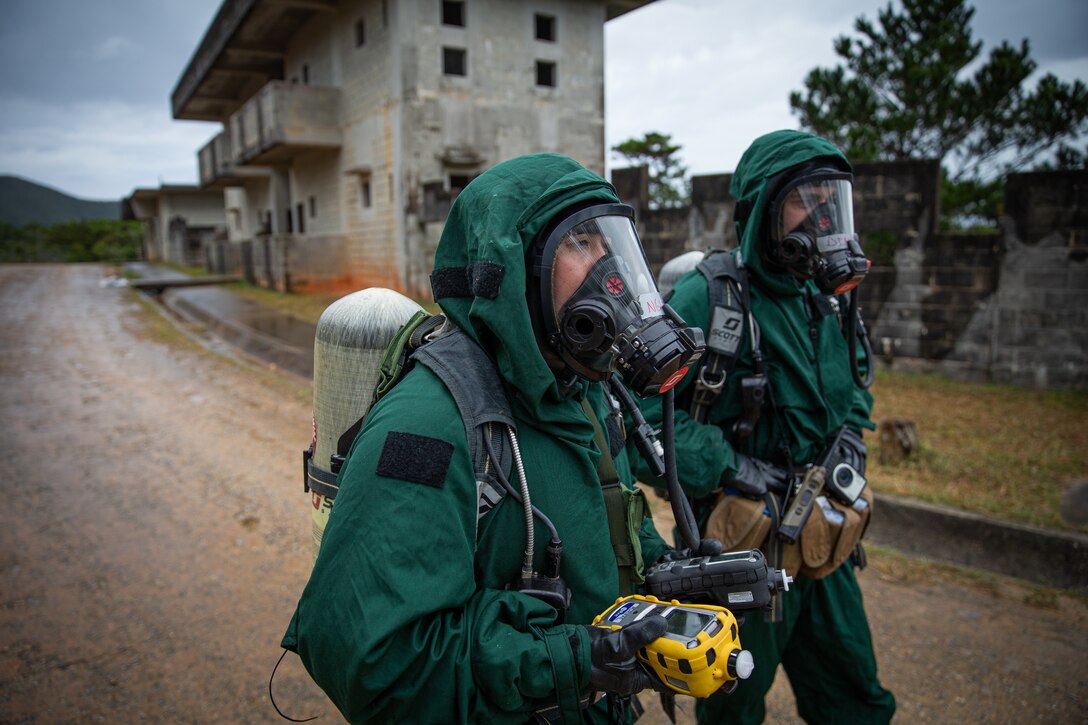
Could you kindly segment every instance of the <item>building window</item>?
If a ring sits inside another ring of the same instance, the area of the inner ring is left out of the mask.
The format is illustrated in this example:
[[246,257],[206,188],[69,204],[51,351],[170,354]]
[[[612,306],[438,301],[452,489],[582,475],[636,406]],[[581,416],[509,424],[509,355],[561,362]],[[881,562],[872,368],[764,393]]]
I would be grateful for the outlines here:
[[303,64],[301,71],[302,83],[305,84],[309,84],[310,79],[309,68],[308,64]]
[[316,218],[316,197],[311,195],[308,199],[309,207],[309,214],[310,218]]
[[539,14],[535,14],[535,38],[538,40],[555,42],[556,38],[556,19],[554,16]]
[[372,204],[371,195],[371,189],[370,180],[367,178],[361,178],[359,185],[359,197],[361,207],[365,209],[370,208]]
[[472,177],[465,174],[449,174],[449,184],[451,193],[454,197],[470,183]]
[[536,85],[546,87],[556,87],[556,62],[538,60],[536,63]]
[[355,47],[362,47],[365,43],[365,21],[362,19],[357,19],[354,25]]
[[296,205],[297,223],[297,230],[299,234],[305,234],[304,210],[304,206],[301,202]]
[[458,48],[443,47],[443,72],[445,75],[458,76],[466,76],[467,56],[467,50]]
[[464,4],[463,0],[443,0],[441,8],[442,18],[442,24],[450,26],[465,27]]

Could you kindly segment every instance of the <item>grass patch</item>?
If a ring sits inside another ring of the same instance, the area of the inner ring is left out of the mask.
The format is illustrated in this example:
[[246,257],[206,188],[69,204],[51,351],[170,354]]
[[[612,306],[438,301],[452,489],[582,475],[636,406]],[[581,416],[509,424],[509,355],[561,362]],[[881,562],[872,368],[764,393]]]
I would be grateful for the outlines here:
[[167,317],[170,313],[163,310],[154,302],[134,290],[129,289],[124,292],[138,303],[139,310],[126,314],[123,323],[127,331],[138,339],[153,343],[187,350],[195,353],[214,356],[218,359],[261,377],[264,385],[272,390],[276,395],[287,396],[308,405],[312,402],[312,386],[234,357],[218,355],[199,343],[180,329],[179,325],[187,327],[198,337],[205,334],[202,326],[184,322],[172,322]]
[[199,345],[179,330],[176,326],[166,319],[155,303],[142,294],[132,289],[125,289],[125,294],[139,305],[139,312],[125,315],[124,321],[126,330],[138,339],[158,344],[182,347],[192,351],[203,350]]
[[1011,599],[1039,609],[1060,610],[1064,600],[1088,609],[1088,599],[1084,592],[1060,590],[988,572],[922,558],[912,558],[886,547],[866,542],[865,547],[870,567],[882,577],[907,584],[932,584],[936,582],[967,584],[998,599]]
[[345,295],[335,294],[304,294],[284,293],[259,287],[243,281],[223,285],[225,289],[256,302],[273,308],[300,319],[316,323],[323,311],[332,303]]
[[174,262],[157,262],[157,264],[181,273],[191,277],[199,277],[208,275],[208,271],[202,267],[190,267]]
[[[243,281],[224,285],[224,288],[261,304],[269,306],[300,319],[316,323],[327,306],[349,293],[337,294],[306,294],[284,293],[255,286]],[[432,315],[440,311],[437,304],[429,300],[418,300],[414,300]]]
[[955,381],[933,373],[878,371],[872,390],[875,400],[873,419],[902,418],[914,421],[921,447],[909,461],[892,467],[879,464],[879,437],[871,433],[866,437],[870,448],[868,475],[875,489],[1039,525],[1071,529],[1059,516],[1060,498],[1074,481],[1088,476],[1088,391],[1048,390],[1013,386]]

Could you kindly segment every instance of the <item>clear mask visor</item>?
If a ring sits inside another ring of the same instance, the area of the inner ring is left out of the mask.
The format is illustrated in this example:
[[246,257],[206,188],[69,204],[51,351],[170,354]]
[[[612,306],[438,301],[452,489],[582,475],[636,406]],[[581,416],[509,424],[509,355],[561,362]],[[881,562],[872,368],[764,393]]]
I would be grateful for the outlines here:
[[802,178],[782,192],[775,206],[772,233],[774,240],[781,240],[793,232],[805,232],[816,241],[818,251],[822,254],[846,247],[847,240],[856,238],[853,221],[852,184],[847,174],[835,175]]
[[594,296],[611,310],[619,330],[663,314],[663,301],[645,261],[645,257],[632,220],[624,216],[601,216],[579,223],[563,233],[554,251],[551,286],[554,318],[558,326],[567,306]]

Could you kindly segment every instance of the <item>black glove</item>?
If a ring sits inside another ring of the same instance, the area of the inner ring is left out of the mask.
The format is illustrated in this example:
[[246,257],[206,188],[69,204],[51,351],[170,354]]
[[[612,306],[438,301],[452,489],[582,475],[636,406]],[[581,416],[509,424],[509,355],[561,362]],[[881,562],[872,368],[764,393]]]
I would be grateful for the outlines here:
[[659,615],[651,615],[617,630],[610,630],[595,626],[588,626],[591,662],[590,687],[593,691],[611,693],[623,696],[632,695],[649,688],[662,690],[667,688],[649,669],[635,658],[638,650],[662,636],[667,628],[667,620]]
[[715,539],[701,539],[698,547],[694,552],[691,548],[675,549],[671,549],[659,558],[658,563],[672,561],[680,561],[697,557],[714,556],[722,552],[722,547],[721,542]]
[[833,451],[831,456],[832,464],[831,469],[840,462],[844,462],[851,466],[863,477],[865,476],[866,466],[867,448],[860,435],[851,429],[847,428],[840,437],[837,450]]
[[746,496],[753,498],[761,498],[770,490],[778,492],[784,491],[788,488],[790,476],[787,471],[767,462],[741,454],[736,454],[738,465],[738,470],[733,479],[725,484],[736,489]]

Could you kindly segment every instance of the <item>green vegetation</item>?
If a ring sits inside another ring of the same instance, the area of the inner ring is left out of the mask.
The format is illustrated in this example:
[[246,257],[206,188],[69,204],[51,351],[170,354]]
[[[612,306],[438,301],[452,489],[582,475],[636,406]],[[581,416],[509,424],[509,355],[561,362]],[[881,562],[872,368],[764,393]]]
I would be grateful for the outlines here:
[[683,146],[671,144],[671,135],[650,131],[642,139],[632,138],[612,147],[612,151],[623,157],[626,161],[634,166],[647,166],[649,170],[649,204],[651,208],[678,208],[690,203],[690,195],[689,182],[685,181],[686,168],[680,162],[676,155]]
[[1007,172],[1043,168],[1079,168],[1086,160],[1082,140],[1088,129],[1088,87],[1080,79],[1068,84],[1048,73],[1030,87],[1025,84],[1037,68],[1026,39],[1017,46],[1005,41],[981,59],[982,43],[974,40],[970,26],[975,10],[962,0],[902,0],[901,9],[891,4],[879,12],[876,24],[863,16],[855,20],[855,37],[843,35],[834,40],[834,50],[844,63],[833,68],[815,68],[804,78],[805,91],[791,93],[790,106],[803,127],[840,145],[852,160],[938,159],[944,168],[941,210],[945,227],[969,227],[981,220],[996,226],[1001,210],[1000,180]]
[[875,400],[873,419],[906,419],[914,421],[921,449],[907,462],[898,466],[880,465],[880,441],[874,432],[865,436],[870,448],[868,475],[875,489],[1034,524],[1069,529],[1059,515],[1060,498],[1074,480],[1088,478],[1088,391],[1048,390],[1006,385],[958,382],[936,374],[878,371],[872,390]]
[[137,259],[142,236],[142,226],[136,221],[103,220],[65,222],[46,227],[35,224],[18,227],[0,223],[0,263],[23,262],[117,262]]
[[[325,309],[332,303],[349,293],[335,294],[305,294],[283,293],[255,286],[243,281],[226,285],[227,289],[259,303],[264,304],[301,319],[316,323]],[[440,312],[437,304],[429,300],[414,300],[432,314]]]

